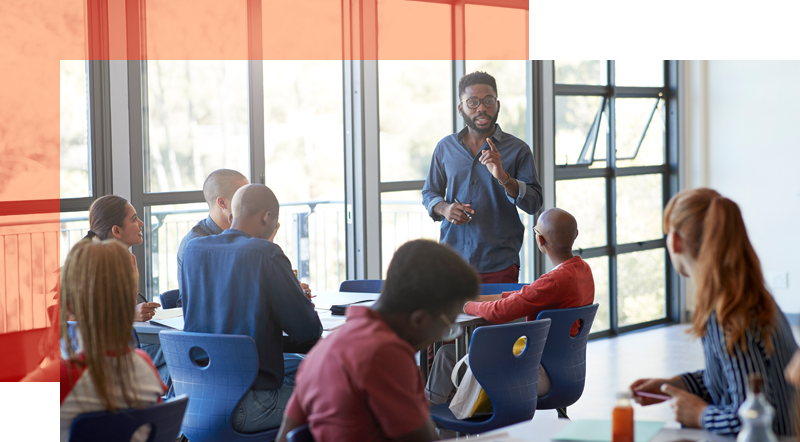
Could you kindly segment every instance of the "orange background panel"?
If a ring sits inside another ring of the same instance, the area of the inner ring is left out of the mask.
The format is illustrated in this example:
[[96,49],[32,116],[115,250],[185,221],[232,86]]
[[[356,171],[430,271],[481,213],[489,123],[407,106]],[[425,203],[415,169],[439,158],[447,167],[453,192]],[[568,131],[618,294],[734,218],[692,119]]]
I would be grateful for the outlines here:
[[404,0],[383,0],[378,2],[378,58],[382,60],[448,60],[453,59],[453,45],[451,11],[452,7],[447,4],[412,2]]
[[302,1],[262,0],[262,19],[261,23],[263,56],[264,60],[339,60],[343,59],[342,43],[343,39],[342,28],[343,5],[341,1],[333,0],[306,0]]
[[528,56],[528,33],[527,29],[528,11],[524,10],[474,5],[466,5],[466,60],[526,60]]

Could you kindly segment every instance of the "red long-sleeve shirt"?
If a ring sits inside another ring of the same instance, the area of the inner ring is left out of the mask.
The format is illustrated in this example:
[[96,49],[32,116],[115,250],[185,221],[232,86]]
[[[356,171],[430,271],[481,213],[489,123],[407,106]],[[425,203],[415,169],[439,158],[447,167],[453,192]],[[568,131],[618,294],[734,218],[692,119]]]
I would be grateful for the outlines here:
[[[535,320],[538,314],[544,310],[578,307],[594,303],[595,290],[591,267],[579,256],[575,256],[544,275],[534,282],[518,291],[502,293],[502,299],[488,302],[468,302],[465,307],[465,313],[478,316],[495,323],[505,323],[521,317],[527,317],[528,321]],[[572,329],[573,336],[578,330],[577,322]]]

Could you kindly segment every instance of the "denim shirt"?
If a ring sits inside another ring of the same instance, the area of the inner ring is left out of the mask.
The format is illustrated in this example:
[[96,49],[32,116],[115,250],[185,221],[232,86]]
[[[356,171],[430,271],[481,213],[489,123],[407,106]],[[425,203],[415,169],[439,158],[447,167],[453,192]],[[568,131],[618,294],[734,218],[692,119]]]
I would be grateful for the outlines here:
[[[426,182],[422,190],[423,204],[434,221],[441,221],[440,242],[449,245],[481,273],[489,273],[506,269],[513,264],[519,266],[519,255],[524,235],[524,228],[517,211],[516,206],[529,214],[535,214],[541,207],[543,202],[542,189],[535,170],[532,152],[528,145],[512,135],[505,133],[498,124],[491,138],[501,156],[503,168],[519,184],[519,195],[513,199],[479,160],[481,152],[475,157],[463,141],[468,129],[464,129],[441,140],[435,148]],[[434,206],[441,201],[452,202],[454,196],[464,204],[470,204],[475,213],[469,223],[456,226],[432,211]]]
[[291,263],[279,246],[268,240],[253,237],[237,229],[228,229],[220,234],[192,240],[185,249],[184,262],[186,266],[181,276],[185,332],[247,335],[254,339],[258,353],[259,371],[253,385],[255,390],[275,390],[283,384],[284,375],[283,342],[282,331],[297,343],[304,343],[319,337],[323,331],[320,319],[311,302],[305,296],[292,270]]

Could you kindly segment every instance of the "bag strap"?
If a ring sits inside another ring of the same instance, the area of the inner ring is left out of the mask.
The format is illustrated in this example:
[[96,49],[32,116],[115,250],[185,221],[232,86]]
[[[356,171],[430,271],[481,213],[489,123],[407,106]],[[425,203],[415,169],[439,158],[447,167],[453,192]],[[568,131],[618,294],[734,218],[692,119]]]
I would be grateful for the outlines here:
[[451,374],[451,380],[454,386],[457,388],[459,387],[458,374],[462,365],[469,366],[468,358],[469,354],[467,354],[458,361],[455,365]]

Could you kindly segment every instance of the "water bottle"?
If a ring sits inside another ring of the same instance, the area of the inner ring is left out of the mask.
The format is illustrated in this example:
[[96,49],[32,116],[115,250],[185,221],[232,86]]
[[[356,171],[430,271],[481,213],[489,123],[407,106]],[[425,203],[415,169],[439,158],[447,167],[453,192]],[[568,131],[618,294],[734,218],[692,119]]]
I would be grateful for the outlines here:
[[765,398],[762,390],[763,384],[763,379],[760,373],[754,373],[749,375],[749,384],[747,398],[739,408],[738,413],[742,424],[742,428],[736,439],[737,442],[776,442],[778,441],[772,429],[772,423],[774,415],[774,409]]

